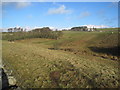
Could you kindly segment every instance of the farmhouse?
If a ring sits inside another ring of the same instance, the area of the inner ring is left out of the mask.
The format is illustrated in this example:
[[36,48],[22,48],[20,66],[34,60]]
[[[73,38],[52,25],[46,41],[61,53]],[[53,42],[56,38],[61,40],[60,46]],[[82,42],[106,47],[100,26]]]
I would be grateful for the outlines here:
[[86,26],[81,26],[79,27],[74,27],[69,30],[72,31],[95,31],[97,29],[93,27],[94,28],[89,28]]

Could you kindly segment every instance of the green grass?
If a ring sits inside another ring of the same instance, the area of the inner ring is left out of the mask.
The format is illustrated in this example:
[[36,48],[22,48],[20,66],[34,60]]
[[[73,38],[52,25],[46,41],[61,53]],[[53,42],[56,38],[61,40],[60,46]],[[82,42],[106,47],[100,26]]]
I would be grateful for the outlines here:
[[[54,88],[58,87],[63,88],[91,88],[95,87],[106,88],[104,87],[113,88],[118,87],[119,83],[118,84],[119,76],[118,67],[119,63],[116,61],[112,60],[109,58],[103,58],[96,56],[92,56],[94,55],[90,53],[94,53],[100,55],[98,52],[94,52],[88,47],[97,47],[95,46],[104,47],[112,47],[116,46],[116,33],[112,34],[110,32],[104,33],[106,32],[99,33],[101,32],[83,32],[67,31],[62,32],[64,33],[63,37],[58,40],[37,38],[32,39],[20,40],[10,43],[12,42],[4,41],[3,39],[3,55],[2,55],[4,63],[9,65],[10,68],[12,68],[17,79],[18,80],[17,85],[22,87],[31,88]],[[50,49],[48,48],[55,48],[54,44],[59,45],[56,47],[60,48],[58,50]],[[69,48],[73,49],[71,50],[64,51]],[[113,56],[115,55],[110,55]]]
[[110,32],[118,32],[118,29],[120,29],[120,28],[101,28],[103,29],[97,29],[97,31]]

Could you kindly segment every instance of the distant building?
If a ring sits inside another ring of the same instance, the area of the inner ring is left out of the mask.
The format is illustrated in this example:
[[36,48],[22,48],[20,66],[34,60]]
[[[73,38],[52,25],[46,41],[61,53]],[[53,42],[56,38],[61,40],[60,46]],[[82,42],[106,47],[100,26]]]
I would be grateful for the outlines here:
[[74,27],[69,30],[74,31],[94,31],[97,30],[93,27],[94,28],[89,28],[86,26],[82,26],[78,27]]
[[93,28],[88,28],[87,32],[88,31],[95,31],[97,29]]

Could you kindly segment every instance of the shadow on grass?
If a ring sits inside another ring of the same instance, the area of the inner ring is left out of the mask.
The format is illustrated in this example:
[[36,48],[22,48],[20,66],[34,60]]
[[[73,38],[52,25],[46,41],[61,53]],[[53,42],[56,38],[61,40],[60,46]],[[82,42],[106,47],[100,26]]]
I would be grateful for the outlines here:
[[106,48],[102,47],[88,47],[89,49],[93,51],[93,52],[106,54],[115,56],[119,56],[120,52],[119,49],[120,47],[116,47],[118,46],[114,47],[110,47]]
[[47,49],[54,50],[60,50],[57,48],[49,48]]

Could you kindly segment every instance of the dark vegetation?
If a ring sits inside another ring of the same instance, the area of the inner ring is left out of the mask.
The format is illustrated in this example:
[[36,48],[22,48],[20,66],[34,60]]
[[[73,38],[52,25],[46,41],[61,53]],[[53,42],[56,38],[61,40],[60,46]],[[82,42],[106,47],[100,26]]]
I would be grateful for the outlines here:
[[58,39],[62,36],[62,32],[60,31],[52,31],[48,28],[42,28],[38,29],[35,29],[31,31],[27,32],[13,32],[5,33],[2,38],[4,40],[12,41],[17,40],[25,39],[36,38],[45,38],[54,39]]

